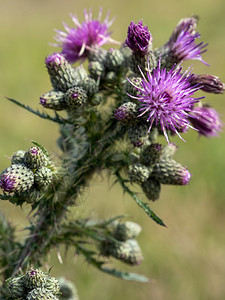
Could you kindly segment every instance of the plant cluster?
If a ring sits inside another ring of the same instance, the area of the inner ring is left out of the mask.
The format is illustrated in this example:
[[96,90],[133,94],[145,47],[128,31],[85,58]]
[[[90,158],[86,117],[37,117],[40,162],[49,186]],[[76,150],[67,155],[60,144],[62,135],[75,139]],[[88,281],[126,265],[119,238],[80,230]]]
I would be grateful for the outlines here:
[[[184,70],[181,64],[187,60],[198,60],[206,65],[202,57],[207,45],[202,42],[198,43],[200,35],[197,31],[198,17],[183,18],[174,29],[168,41],[161,47],[154,49],[152,34],[142,21],[130,23],[124,43],[119,43],[111,38],[109,13],[101,22],[101,9],[98,18],[93,20],[91,11],[84,11],[85,19],[81,24],[76,16],[71,16],[75,26],[64,25],[65,31],[57,30],[55,38],[61,51],[52,53],[46,57],[45,62],[52,86],[51,90],[44,93],[40,98],[41,106],[55,114],[37,111],[16,100],[7,98],[12,102],[40,117],[58,124],[60,135],[56,143],[61,150],[60,162],[56,162],[43,146],[33,141],[33,146],[27,150],[19,150],[11,156],[11,166],[2,171],[0,177],[1,199],[20,206],[26,203],[32,208],[27,238],[22,242],[18,242],[15,237],[15,228],[0,214],[0,257],[1,275],[3,291],[7,285],[13,299],[57,299],[59,290],[53,290],[46,288],[51,278],[40,270],[47,253],[56,246],[73,247],[77,254],[82,254],[90,264],[102,271],[127,280],[147,281],[146,277],[133,273],[120,271],[107,266],[111,261],[112,257],[130,265],[140,264],[144,258],[136,238],[142,229],[138,224],[124,220],[123,215],[106,220],[80,219],[71,219],[69,212],[70,207],[76,205],[78,196],[90,181],[93,175],[106,170],[122,188],[152,220],[165,227],[163,220],[155,214],[150,207],[149,202],[159,199],[162,185],[187,185],[191,178],[190,172],[173,158],[178,146],[171,142],[175,134],[184,141],[184,134],[190,129],[195,130],[199,135],[207,137],[216,136],[223,126],[218,112],[195,93],[201,90],[207,93],[223,94],[224,85],[218,77],[206,74],[195,74],[191,68]],[[120,45],[116,48],[104,49],[103,45],[110,42]],[[137,184],[147,202],[135,190]],[[40,278],[33,286],[37,273]],[[26,271],[30,264],[36,268]],[[81,64],[87,60],[87,69]],[[18,275],[22,270],[26,275]],[[39,286],[41,276],[44,280]],[[64,299],[74,299],[70,296]]]

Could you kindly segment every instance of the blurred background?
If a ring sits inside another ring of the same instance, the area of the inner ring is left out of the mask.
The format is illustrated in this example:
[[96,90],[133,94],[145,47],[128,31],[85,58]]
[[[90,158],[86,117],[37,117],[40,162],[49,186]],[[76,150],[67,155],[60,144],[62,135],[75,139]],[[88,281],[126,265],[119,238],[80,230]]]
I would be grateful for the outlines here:
[[[150,205],[169,227],[163,228],[151,221],[132,199],[123,194],[119,186],[111,186],[111,182],[104,175],[94,178],[90,186],[82,197],[80,207],[72,209],[74,218],[80,215],[103,218],[112,217],[118,214],[127,214],[144,228],[139,239],[145,259],[139,267],[129,267],[119,264],[119,268],[143,274],[151,279],[150,284],[127,282],[101,273],[86,263],[82,257],[74,258],[72,252],[64,259],[64,265],[60,264],[54,251],[50,255],[48,265],[53,267],[52,276],[65,276],[76,283],[81,300],[147,299],[162,300],[174,300],[225,299],[225,158],[225,130],[221,133],[219,138],[198,138],[196,133],[190,131],[185,137],[187,144],[176,138],[172,141],[180,145],[175,159],[189,168],[193,178],[187,187],[163,186],[160,199]],[[44,58],[57,49],[49,45],[54,42],[54,29],[64,29],[61,21],[73,26],[69,13],[75,13],[81,22],[83,21],[83,8],[93,8],[93,17],[97,16],[99,7],[103,7],[103,17],[109,9],[116,19],[112,27],[114,40],[124,41],[129,23],[142,19],[152,33],[154,40],[154,47],[160,46],[167,41],[174,27],[180,19],[194,14],[200,16],[198,30],[202,36],[202,41],[208,43],[208,50],[202,58],[209,63],[210,67],[204,65],[199,62],[187,62],[192,64],[196,73],[207,73],[219,76],[225,82],[225,19],[225,0],[191,0],[187,1],[169,0],[154,1],[150,0],[116,0],[112,1],[70,0],[32,0],[0,0],[0,99],[1,103],[0,132],[0,170],[5,169],[9,164],[8,156],[19,149],[28,149],[31,145],[30,140],[34,140],[45,146],[50,152],[59,153],[55,143],[58,136],[58,126],[35,116],[5,100],[5,96],[11,97],[40,110],[39,97],[51,88],[48,75],[45,69]],[[23,227],[27,224],[26,216],[29,211],[29,207],[18,208],[1,201],[0,208],[14,225],[18,227],[19,235],[24,236]],[[205,101],[210,103],[220,112],[222,120],[225,121],[225,96],[207,94]]]

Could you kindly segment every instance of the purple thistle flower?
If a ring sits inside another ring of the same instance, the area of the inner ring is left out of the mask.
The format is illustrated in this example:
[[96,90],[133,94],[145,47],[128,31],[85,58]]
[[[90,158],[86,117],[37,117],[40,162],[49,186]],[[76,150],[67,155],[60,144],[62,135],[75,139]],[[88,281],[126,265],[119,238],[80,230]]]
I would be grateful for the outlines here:
[[175,133],[183,140],[179,133],[183,129],[181,128],[191,127],[188,114],[193,109],[193,105],[201,98],[194,98],[193,93],[201,87],[197,85],[195,87],[191,86],[188,79],[191,75],[187,76],[187,71],[183,74],[180,73],[183,68],[175,69],[175,65],[171,70],[167,71],[166,68],[161,68],[161,62],[159,61],[157,69],[156,67],[151,74],[148,65],[147,77],[141,72],[143,78],[142,80],[141,87],[136,86],[130,80],[130,82],[138,91],[140,93],[136,96],[128,95],[132,98],[140,101],[141,105],[139,117],[147,114],[147,120],[150,124],[149,129],[149,133],[154,123],[155,126],[159,125],[161,128],[168,143],[169,143],[167,132],[169,130],[173,133]]
[[198,44],[195,43],[195,39],[200,38],[200,34],[199,33],[194,31],[193,28],[193,22],[187,22],[183,27],[179,28],[179,29],[174,36],[172,35],[167,45],[169,48],[169,54],[172,58],[173,61],[177,63],[190,59],[191,60],[199,60],[203,63],[207,65],[209,65],[202,59],[201,54],[202,54],[207,51],[205,48],[207,45],[202,42]]
[[129,47],[134,53],[138,55],[143,56],[147,54],[149,49],[149,45],[152,39],[152,38],[147,26],[143,26],[143,22],[139,21],[137,25],[133,22],[131,22],[128,28],[128,30],[127,37],[125,41],[125,45]]
[[218,136],[218,132],[222,130],[221,129],[223,125],[221,120],[217,111],[208,105],[204,105],[201,107],[196,107],[191,111],[190,116],[190,120],[194,127],[198,130],[199,134],[199,135],[203,135],[207,137]]
[[117,43],[117,42],[110,38],[111,32],[109,32],[109,28],[113,22],[113,20],[109,20],[109,12],[103,22],[100,22],[101,17],[102,13],[102,9],[100,9],[98,19],[93,21],[92,16],[92,11],[87,12],[87,10],[84,10],[85,21],[80,24],[77,17],[75,15],[71,15],[72,20],[76,26],[76,28],[71,28],[64,22],[64,27],[66,32],[60,30],[56,30],[57,33],[55,37],[56,41],[60,43],[53,46],[62,47],[62,53],[65,57],[70,63],[74,63],[80,59],[85,59],[90,51],[95,47],[100,47],[108,42],[112,42]]
[[205,74],[201,74],[199,75],[194,75],[190,80],[191,85],[196,85],[197,83],[201,83],[201,90],[203,90],[205,92],[219,94],[223,94],[223,93],[225,89],[225,84],[216,76]]

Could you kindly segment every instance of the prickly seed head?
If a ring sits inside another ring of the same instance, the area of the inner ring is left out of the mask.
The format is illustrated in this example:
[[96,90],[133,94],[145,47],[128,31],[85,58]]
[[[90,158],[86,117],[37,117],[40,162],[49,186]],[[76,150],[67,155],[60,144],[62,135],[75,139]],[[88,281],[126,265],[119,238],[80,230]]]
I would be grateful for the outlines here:
[[131,182],[139,182],[137,183],[145,182],[149,177],[151,173],[151,168],[146,166],[139,163],[138,163],[131,165],[129,168],[129,175]]
[[86,92],[81,88],[77,87],[73,87],[66,92],[65,96],[65,100],[67,108],[69,108],[83,106],[86,104],[88,98]]
[[25,164],[31,169],[37,169],[43,166],[47,166],[49,162],[48,158],[47,157],[42,150],[42,149],[36,146],[29,148],[25,153],[24,158]]
[[164,184],[181,185],[185,185],[189,183],[191,176],[191,175],[188,170],[174,160],[168,160],[162,159],[155,164],[153,171],[152,176],[161,183]]
[[0,186],[4,192],[12,193],[14,192],[18,193],[22,193],[28,191],[32,186],[34,182],[34,176],[32,171],[27,167],[23,164],[14,164],[10,167],[9,167],[2,172],[0,176]]
[[28,300],[58,300],[59,298],[57,297],[52,293],[47,290],[49,289],[41,288],[40,287],[38,288],[32,289],[28,294],[26,298]]
[[[39,269],[29,269],[24,276],[24,284],[26,288],[31,290],[34,289],[42,287],[45,285],[48,277],[44,272]],[[30,299],[32,299],[31,297]]]
[[51,109],[58,111],[64,110],[66,108],[65,97],[64,92],[53,90],[44,94],[40,97],[40,103],[43,107]]
[[39,168],[38,168],[34,175],[34,181],[38,188],[40,189],[44,189],[52,183],[53,179],[53,174],[51,170],[49,168],[45,167],[41,167]]
[[114,117],[119,121],[123,123],[128,124],[134,122],[136,122],[138,113],[138,108],[137,104],[136,104],[132,102],[127,102],[118,107],[114,113]]
[[68,62],[63,55],[62,55],[58,53],[54,53],[54,54],[48,56],[45,61],[46,65],[50,78],[53,88],[60,91],[65,92],[70,88],[77,85],[78,83],[77,75],[75,71]]
[[134,222],[129,221],[122,223],[118,223],[114,230],[113,235],[117,240],[121,241],[125,241],[129,239],[132,239],[139,235],[141,231],[141,226]]
[[24,285],[23,278],[22,276],[18,277],[12,277],[6,280],[6,285],[9,295],[12,299],[16,299],[20,298],[25,299],[26,295],[26,289]]
[[159,198],[161,189],[161,185],[159,181],[154,178],[150,177],[147,181],[143,182],[141,186],[144,193],[148,199],[149,200],[155,201],[156,200]]
[[24,163],[24,159],[25,151],[23,150],[19,150],[13,154],[11,158],[11,162],[12,166],[14,164],[19,164]]

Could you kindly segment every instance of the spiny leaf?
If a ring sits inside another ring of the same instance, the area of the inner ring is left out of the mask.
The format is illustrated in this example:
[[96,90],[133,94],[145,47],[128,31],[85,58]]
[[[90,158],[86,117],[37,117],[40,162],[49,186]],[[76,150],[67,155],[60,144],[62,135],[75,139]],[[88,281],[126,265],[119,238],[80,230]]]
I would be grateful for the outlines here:
[[125,193],[126,191],[136,202],[147,214],[150,218],[158,224],[162,226],[168,227],[164,224],[164,223],[153,211],[149,206],[148,204],[143,202],[137,195],[135,192],[131,191],[125,183],[127,182],[127,180],[122,178],[118,171],[115,172],[115,176],[116,176],[118,181],[122,187]]
[[101,267],[100,270],[111,275],[125,280],[141,282],[148,282],[149,280],[148,278],[142,275],[136,274],[137,273],[124,272],[119,270],[107,268],[105,267]]
[[67,120],[61,117],[55,112],[55,117],[51,117],[51,116],[45,113],[41,113],[40,111],[32,109],[31,107],[22,103],[17,100],[7,97],[5,97],[6,99],[30,112],[44,119],[46,119],[55,122],[59,124],[63,124],[67,123],[72,124],[74,123],[69,120]]

